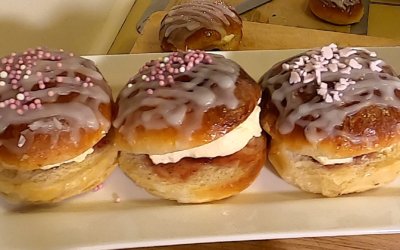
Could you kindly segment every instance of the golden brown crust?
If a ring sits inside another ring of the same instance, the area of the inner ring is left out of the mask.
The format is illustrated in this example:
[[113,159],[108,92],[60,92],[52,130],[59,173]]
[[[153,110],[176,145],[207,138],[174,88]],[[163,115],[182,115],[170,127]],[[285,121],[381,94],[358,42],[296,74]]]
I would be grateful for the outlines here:
[[344,10],[336,6],[334,3],[330,4],[326,4],[320,0],[309,0],[309,6],[312,12],[318,17],[328,22],[335,24],[342,25],[346,25],[355,23],[359,22],[364,14],[364,10],[363,5],[361,0],[358,4],[348,7]]
[[393,147],[386,150],[355,158],[353,163],[333,165],[322,165],[308,156],[302,155],[292,151],[283,143],[273,140],[269,152],[269,160],[282,178],[288,182],[299,187],[306,192],[319,193],[325,196],[332,197],[350,193],[361,192],[379,187],[394,180],[400,174],[400,148],[398,144],[393,145]]
[[266,141],[264,135],[251,140],[246,147],[234,154],[223,157],[194,159],[192,158],[185,158],[174,164],[162,164],[154,165],[147,155],[137,155],[121,152],[119,162],[122,170],[138,185],[155,195],[166,199],[175,200],[181,203],[199,203],[222,199],[237,194],[249,186],[254,180],[265,163],[266,157]]
[[95,187],[103,182],[111,173],[115,168],[117,164],[117,151],[113,145],[111,138],[107,137],[101,141],[94,147],[95,151],[86,157],[84,161],[80,163],[75,162],[61,165],[61,166],[47,170],[40,170],[26,171],[5,169],[0,167],[0,193],[8,199],[13,202],[32,203],[36,204],[41,203],[49,203],[58,202],[65,199],[91,190]]
[[[251,113],[254,109],[261,95],[261,90],[259,85],[241,68],[236,84],[235,95],[239,101],[239,106],[235,109],[228,109],[224,106],[219,106],[210,109],[204,114],[201,127],[192,134],[189,141],[187,137],[183,132],[185,129],[184,125],[179,128],[169,127],[164,129],[154,130],[145,130],[142,126],[136,127],[134,131],[124,134],[117,130],[116,135],[116,145],[122,150],[130,153],[145,154],[162,154],[192,148],[208,143],[221,137],[232,130],[244,121]],[[131,140],[128,138],[134,138]]]
[[224,25],[224,30],[225,28],[227,34],[232,34],[234,35],[233,39],[228,42],[224,41],[220,33],[215,30],[203,28],[195,32],[188,37],[184,42],[184,47],[180,47],[179,45],[175,45],[169,42],[167,37],[165,37],[165,29],[160,30],[160,37],[163,37],[161,41],[161,47],[164,52],[173,51],[193,49],[206,50],[219,50],[223,51],[238,50],[242,37],[242,24],[233,21],[231,17],[225,15],[231,24],[230,26]]
[[[101,126],[95,130],[86,130],[81,129],[80,134],[80,139],[78,144],[74,144],[73,138],[70,132],[64,132],[60,134],[59,139],[56,143],[52,142],[52,138],[47,134],[43,134],[37,133],[32,144],[24,154],[16,154],[7,150],[5,146],[0,146],[0,156],[1,162],[3,168],[14,169],[25,171],[39,169],[44,166],[61,162],[71,159],[81,154],[90,148],[91,148],[105,136],[104,131],[108,131],[108,128]],[[14,138],[16,145],[21,132],[27,128],[27,124],[20,126],[10,126],[5,132],[1,134],[1,139],[7,139]],[[111,124],[112,103],[107,104],[100,104],[99,110],[106,120]],[[48,145],[54,145],[51,147]]]

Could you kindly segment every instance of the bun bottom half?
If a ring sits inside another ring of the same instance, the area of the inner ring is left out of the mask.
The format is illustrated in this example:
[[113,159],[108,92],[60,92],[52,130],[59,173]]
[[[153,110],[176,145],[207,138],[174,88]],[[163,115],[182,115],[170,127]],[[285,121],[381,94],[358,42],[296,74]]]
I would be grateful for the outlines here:
[[334,197],[346,194],[361,192],[377,188],[394,180],[400,174],[400,146],[396,145],[384,151],[369,154],[353,158],[353,162],[351,163],[332,165],[323,165],[312,158],[308,156],[298,154],[287,149],[283,143],[272,140],[268,158],[273,166],[281,177],[289,183],[297,186],[301,189],[308,192],[321,194],[328,197]]
[[91,190],[104,181],[111,173],[117,165],[117,158],[118,152],[112,144],[104,141],[103,140],[96,145],[93,152],[85,158],[85,160],[79,163],[76,162],[63,164],[57,167],[46,170],[23,171],[4,169],[0,168],[0,193],[7,199],[12,202],[17,202],[31,204],[41,204],[58,202],[65,199]]
[[222,157],[193,159],[195,158],[185,158],[176,163],[154,165],[147,155],[139,155],[123,152],[120,153],[119,163],[121,168],[136,184],[155,196],[170,200],[174,200],[180,203],[200,203],[213,201],[223,199],[235,195],[247,188],[255,179],[264,165],[266,160],[266,140],[264,136],[251,139],[247,145],[241,150],[231,155]]

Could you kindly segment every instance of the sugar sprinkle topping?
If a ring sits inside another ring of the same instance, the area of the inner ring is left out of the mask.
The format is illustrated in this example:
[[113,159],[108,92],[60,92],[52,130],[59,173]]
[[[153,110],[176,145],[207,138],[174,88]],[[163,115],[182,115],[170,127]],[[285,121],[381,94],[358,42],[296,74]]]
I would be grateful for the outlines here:
[[[355,83],[355,81],[345,77],[340,78],[338,82],[334,82],[331,89],[328,84],[322,81],[321,76],[321,72],[330,72],[334,73],[338,71],[343,74],[350,74],[353,69],[362,69],[363,65],[359,62],[357,57],[353,58],[347,58],[352,55],[356,54],[358,50],[362,50],[372,57],[376,57],[376,53],[364,49],[346,48],[339,49],[336,44],[331,44],[328,46],[323,47],[319,50],[314,51],[309,55],[299,57],[294,62],[281,64],[283,71],[290,71],[289,84],[304,83],[310,83],[315,81],[318,86],[317,90],[317,94],[321,96],[325,102],[330,103],[337,101],[341,101],[342,91]],[[382,69],[380,66],[383,60],[377,60],[375,61],[371,61],[369,65],[370,70],[381,73]]]
[[[158,82],[159,86],[166,86],[174,84],[175,82],[174,78],[181,73],[192,70],[193,67],[199,64],[211,64],[213,61],[211,56],[204,52],[199,50],[190,51],[183,56],[178,52],[174,52],[167,56],[160,58],[157,60],[153,60],[147,63],[139,70],[139,74],[141,74],[141,79],[147,82]],[[150,95],[154,93],[153,89],[149,88],[146,92]],[[128,83],[128,89],[134,85],[132,83]]]

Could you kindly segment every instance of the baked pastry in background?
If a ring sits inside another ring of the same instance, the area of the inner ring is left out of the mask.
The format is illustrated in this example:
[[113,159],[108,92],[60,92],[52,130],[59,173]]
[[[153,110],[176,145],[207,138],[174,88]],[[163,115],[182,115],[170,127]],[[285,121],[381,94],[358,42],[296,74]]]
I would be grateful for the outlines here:
[[61,51],[51,51],[40,48],[28,50],[20,54],[12,54],[0,59],[0,193],[11,200],[32,203],[39,203],[56,202],[92,189],[106,178],[116,166],[116,159],[117,153],[112,144],[112,135],[106,136],[111,126],[112,98],[110,88],[92,61]]
[[198,51],[175,52],[158,60],[154,60],[148,63],[134,76],[120,93],[117,102],[118,111],[114,124],[116,135],[116,144],[120,150],[119,164],[122,170],[137,184],[156,196],[184,203],[199,203],[222,199],[236,194],[248,187],[254,180],[265,163],[265,154],[266,142],[259,123],[260,108],[258,104],[261,96],[261,89],[257,83],[236,63],[221,56]]
[[237,50],[239,46],[242,36],[242,22],[240,18],[231,6],[226,5],[222,0],[191,0],[174,7],[169,11],[162,21],[159,35],[161,47],[164,51],[172,51],[193,49],[206,50]]
[[275,65],[262,77],[261,82],[264,88],[261,121],[263,127],[272,137],[269,159],[276,170],[285,180],[309,192],[320,193],[326,196],[336,196],[349,193],[360,192],[378,187],[395,179],[400,172],[400,132],[398,128],[400,121],[400,80],[391,67],[382,60],[376,57],[376,53],[360,48],[339,48],[333,44],[320,49],[311,50]]
[[328,22],[335,24],[342,25],[346,25],[355,23],[359,22],[364,14],[364,8],[361,0],[309,0],[309,6],[312,12],[318,17]]

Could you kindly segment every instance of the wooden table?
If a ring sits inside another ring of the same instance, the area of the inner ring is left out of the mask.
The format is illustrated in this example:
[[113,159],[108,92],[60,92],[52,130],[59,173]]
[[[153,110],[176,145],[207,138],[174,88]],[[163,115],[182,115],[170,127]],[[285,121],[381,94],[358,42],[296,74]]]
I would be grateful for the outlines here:
[[307,238],[291,239],[267,240],[254,241],[232,242],[218,243],[196,244],[171,246],[142,248],[135,248],[138,250],[184,250],[188,249],[195,250],[201,250],[205,249],[210,250],[229,250],[233,249],[246,250],[257,250],[261,249],[276,250],[290,249],[303,250],[321,250],[319,249],[336,250],[340,249],[343,250],[351,249],[370,250],[382,250],[391,249],[395,250],[400,248],[400,235],[394,234],[392,235],[376,235],[358,236],[336,237]]
[[[214,250],[237,249],[243,249],[247,250],[260,249],[336,249],[400,249],[400,234],[394,234],[390,235],[375,235],[332,237],[309,238],[287,239],[250,241],[235,242],[213,243],[171,246],[142,248],[137,249],[150,250],[162,250],[205,249]],[[311,43],[297,44],[301,47],[314,46],[325,43],[329,40],[333,40],[343,45],[376,46],[396,46],[400,45],[400,41],[391,39],[383,38],[365,37],[361,39],[357,36],[344,34],[344,33],[309,30],[298,28],[280,26],[276,26],[269,24],[259,24],[248,22],[245,26],[244,34],[260,34],[263,32],[248,32],[252,29],[269,29],[274,31],[268,34],[280,33],[274,37],[270,35],[267,42],[261,37],[247,38],[242,46],[242,49],[278,49],[282,44],[278,39],[284,33],[292,34],[300,36],[308,32],[320,32],[321,40]],[[159,52],[160,50],[157,38],[158,27],[160,19],[163,15],[161,12],[153,16],[147,24],[143,35],[138,38],[130,53]],[[260,18],[264,16],[255,14],[257,10],[245,15],[245,19],[253,21],[255,17]],[[294,47],[293,43],[288,43],[282,48],[290,48]],[[331,29],[327,25],[327,30],[339,30]],[[180,1],[170,1],[175,3]],[[251,42],[255,40],[258,42]],[[231,1],[236,3],[237,1]],[[171,3],[168,8],[172,5]]]

